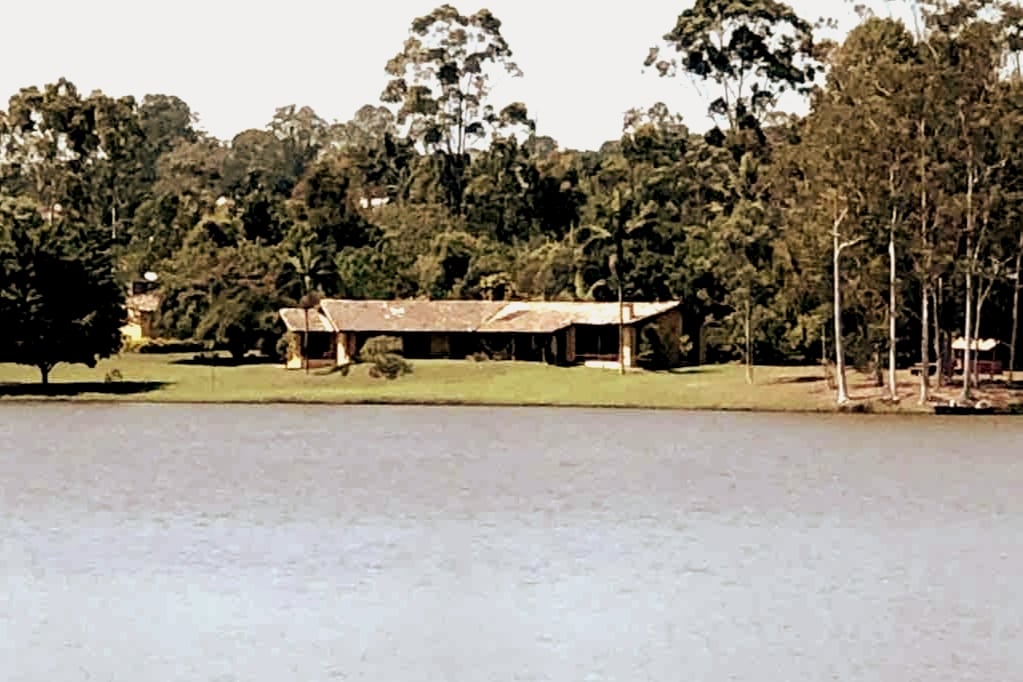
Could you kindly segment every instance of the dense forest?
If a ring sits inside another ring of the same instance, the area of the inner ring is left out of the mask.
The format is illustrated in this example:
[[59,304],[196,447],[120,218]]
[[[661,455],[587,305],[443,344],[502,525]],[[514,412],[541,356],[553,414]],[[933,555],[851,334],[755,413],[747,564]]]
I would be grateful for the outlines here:
[[[447,4],[412,22],[408,39],[384,68],[390,79],[378,103],[367,103],[348,122],[327,122],[307,107],[281,106],[264,129],[244,130],[225,143],[202,133],[187,103],[171,95],[112,98],[98,91],[85,96],[66,80],[20,90],[0,115],[0,353],[46,371],[56,361],[88,362],[117,350],[120,342],[111,324],[121,318],[124,289],[147,272],[156,272],[162,301],[157,326],[164,337],[200,339],[230,350],[276,352],[283,330],[275,311],[307,296],[610,300],[683,300],[684,348],[691,363],[743,359],[752,383],[754,364],[835,361],[839,402],[845,401],[844,366],[847,362],[886,381],[886,370],[943,357],[953,336],[996,337],[1015,346],[1020,260],[1023,249],[1023,81],[1020,58],[1023,14],[1015,5],[979,0],[914,2],[921,22],[912,27],[867,13],[841,44],[815,39],[814,26],[777,0],[696,0],[651,48],[644,65],[664,78],[696,79],[711,99],[712,130],[695,132],[663,104],[626,113],[620,137],[595,150],[572,150],[536,133],[526,103],[493,102],[489,86],[496,69],[520,75],[498,18],[485,9],[466,16]],[[778,97],[793,90],[810,99],[805,117],[778,113]]]

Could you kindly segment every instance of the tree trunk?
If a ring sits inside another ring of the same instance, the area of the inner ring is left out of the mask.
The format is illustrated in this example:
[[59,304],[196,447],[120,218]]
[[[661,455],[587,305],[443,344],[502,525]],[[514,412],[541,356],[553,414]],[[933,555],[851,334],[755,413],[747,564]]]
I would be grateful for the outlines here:
[[745,349],[746,380],[747,384],[754,384],[752,349],[752,308],[751,303],[747,300],[744,318]]
[[618,350],[619,360],[619,371],[620,375],[624,375],[626,371],[625,359],[624,355],[625,345],[624,332],[625,334],[624,315],[624,310],[623,287],[619,277],[618,290],[619,336]]
[[965,401],[971,399],[971,379],[972,375],[971,356],[971,331],[973,307],[973,268],[974,264],[972,243],[974,222],[973,203],[974,171],[972,165],[972,154],[971,161],[967,169],[966,217],[966,250],[967,258],[965,278],[965,294],[966,302],[964,331],[963,380],[961,398]]
[[[888,373],[889,397],[892,402],[899,402],[896,372],[896,318],[897,314],[896,303],[896,254],[894,232],[896,216],[893,208],[892,219],[890,227],[889,254],[890,267],[889,278],[889,299],[888,320],[889,324],[888,353]],[[926,319],[924,323],[926,327]]]
[[1008,373],[1008,382],[1013,385],[1016,354],[1017,340],[1020,285],[1021,256],[1023,256],[1023,232],[1021,232],[1019,244],[1015,260],[1014,279],[1014,289],[1012,309],[1012,322],[1010,348],[1010,355]]
[[927,177],[927,162],[924,143],[926,135],[925,121],[921,119],[918,123],[917,129],[920,146],[919,164],[920,182],[920,240],[924,253],[924,265],[922,277],[922,293],[921,316],[922,323],[921,336],[921,344],[919,398],[918,402],[922,405],[929,401],[930,386],[929,373],[929,361],[930,355],[929,348],[928,305],[927,294],[930,288],[931,280],[930,272],[932,252],[929,248],[926,181]]
[[948,356],[945,351],[945,345],[941,329],[940,314],[942,306],[942,278],[938,277],[937,286],[932,291],[933,313],[933,341],[938,372],[938,386],[943,388],[946,383],[946,379],[945,368]]
[[827,389],[830,390],[834,390],[834,380],[830,370],[830,363],[828,360],[826,344],[826,323],[822,322],[821,335],[821,365]]
[[[973,292],[972,263],[968,262],[965,277],[965,313],[964,336],[965,344],[963,354],[963,381],[961,393],[961,399],[965,401],[971,399],[972,364],[971,341],[973,306]],[[969,233],[967,239],[967,253],[971,254],[971,241]]]
[[929,375],[930,364],[929,313],[929,297],[930,283],[925,274],[921,302],[921,337],[920,354],[921,360],[919,404],[926,404],[929,399],[930,380]]
[[980,383],[979,366],[978,360],[980,353],[980,317],[984,301],[984,297],[978,292],[977,300],[974,307],[974,324],[972,337],[977,345],[977,351],[973,358],[972,366],[973,368],[972,375],[972,384],[974,388],[979,387]]
[[[983,306],[989,295],[994,282],[993,279],[988,285],[978,292],[974,319],[973,337],[978,345],[978,357],[979,353],[981,319]],[[974,385],[979,387],[979,364],[974,360]]]
[[305,315],[305,328],[303,334],[303,347],[302,351],[303,359],[303,367],[306,374],[310,373],[309,372],[308,346],[309,332],[309,310],[307,306],[304,311]]
[[841,405],[849,402],[845,372],[845,363],[843,345],[841,318],[842,311],[841,302],[840,273],[840,260],[841,246],[839,242],[837,223],[833,231],[833,298],[834,320],[834,341],[836,365],[836,376],[837,390],[836,403]]

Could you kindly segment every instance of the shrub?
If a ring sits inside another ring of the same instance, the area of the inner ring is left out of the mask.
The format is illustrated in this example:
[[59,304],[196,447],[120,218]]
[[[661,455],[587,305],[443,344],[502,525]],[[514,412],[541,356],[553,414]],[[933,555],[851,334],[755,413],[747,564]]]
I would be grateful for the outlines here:
[[385,378],[393,380],[402,375],[413,373],[412,365],[401,356],[402,344],[400,339],[387,336],[379,336],[368,339],[363,346],[359,354],[359,359],[364,362],[373,364],[368,373],[372,378]]
[[203,342],[192,340],[185,340],[152,338],[126,342],[122,350],[126,352],[134,352],[146,354],[196,353],[205,350],[206,346]]
[[655,325],[647,325],[641,330],[639,349],[637,356],[637,363],[646,370],[664,370],[670,367],[670,358],[660,331]]
[[276,357],[283,362],[289,358],[299,354],[301,344],[299,334],[292,332],[288,332],[280,337],[277,342],[275,349]]
[[400,355],[403,351],[403,346],[400,338],[388,336],[376,336],[366,340],[359,354],[360,360],[364,362],[373,362],[375,357],[387,354],[393,354]]

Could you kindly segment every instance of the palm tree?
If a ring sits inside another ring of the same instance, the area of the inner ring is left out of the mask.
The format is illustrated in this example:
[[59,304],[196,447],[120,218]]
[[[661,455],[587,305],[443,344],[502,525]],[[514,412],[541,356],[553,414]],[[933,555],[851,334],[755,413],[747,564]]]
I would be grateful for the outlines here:
[[304,239],[295,245],[292,252],[285,260],[282,285],[293,290],[296,286],[304,296],[314,290],[322,291],[324,283],[328,283],[331,277],[335,272],[333,264],[311,239]]
[[298,287],[301,292],[297,305],[304,310],[305,324],[303,335],[303,366],[307,374],[309,370],[308,355],[309,321],[309,310],[318,306],[322,296],[322,291],[319,285],[333,274],[332,264],[318,248],[310,236],[297,242],[291,255],[286,259],[283,274],[284,280],[282,284],[288,288]]
[[307,375],[309,371],[308,350],[309,328],[309,310],[318,306],[320,301],[320,297],[318,293],[314,291],[305,293],[299,301],[299,305],[304,311],[305,323],[303,337],[303,365]]
[[605,223],[606,227],[589,225],[574,233],[572,238],[576,240],[576,293],[579,298],[592,299],[594,290],[601,286],[610,286],[607,279],[599,279],[584,292],[585,285],[580,265],[588,248],[597,243],[610,244],[614,249],[608,258],[608,270],[616,285],[618,299],[619,317],[618,354],[620,375],[625,373],[624,343],[624,285],[622,267],[625,261],[625,245],[627,240],[637,237],[641,232],[656,224],[656,204],[649,202],[640,207],[636,199],[634,190],[630,188],[623,192],[619,186],[611,191],[608,204],[597,208],[598,219]]

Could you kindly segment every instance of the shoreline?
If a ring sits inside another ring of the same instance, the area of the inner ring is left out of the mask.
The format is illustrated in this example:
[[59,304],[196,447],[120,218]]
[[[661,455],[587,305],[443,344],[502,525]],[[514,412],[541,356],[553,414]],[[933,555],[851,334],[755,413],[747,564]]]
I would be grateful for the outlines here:
[[[58,395],[50,396],[0,396],[0,405],[78,404],[89,405],[114,405],[259,406],[372,407],[454,407],[499,408],[646,411],[687,413],[698,412],[765,414],[878,416],[887,417],[909,417],[936,416],[933,403],[926,406],[914,404],[908,407],[875,409],[862,403],[851,403],[845,406],[769,407],[713,405],[686,406],[545,401],[483,401],[453,398],[447,399],[376,398],[356,397],[344,399],[270,397],[266,398],[211,398],[207,399],[162,397],[149,399],[142,397],[114,398],[102,395],[78,396]],[[993,413],[983,413],[975,416],[1023,416],[1022,412],[1014,412],[1007,408],[996,408]]]
[[[850,403],[838,406],[819,366],[758,366],[754,384],[747,384],[742,365],[708,365],[661,372],[631,372],[623,376],[608,370],[579,367],[557,367],[536,363],[504,361],[431,360],[413,361],[413,373],[393,380],[371,378],[366,365],[356,365],[346,374],[325,370],[287,370],[270,363],[227,365],[200,364],[189,354],[164,355],[127,353],[101,361],[94,369],[60,364],[45,387],[32,367],[0,364],[0,405],[52,403],[113,404],[376,406],[567,408],[576,409],[815,414],[927,415],[954,396],[955,387],[934,387],[930,403],[917,404],[918,381],[906,371],[899,375],[899,403],[887,403],[884,387],[878,387],[871,376],[850,372]],[[1023,388],[994,382],[978,391],[976,397],[995,407],[997,416],[1019,414],[1023,403]]]

